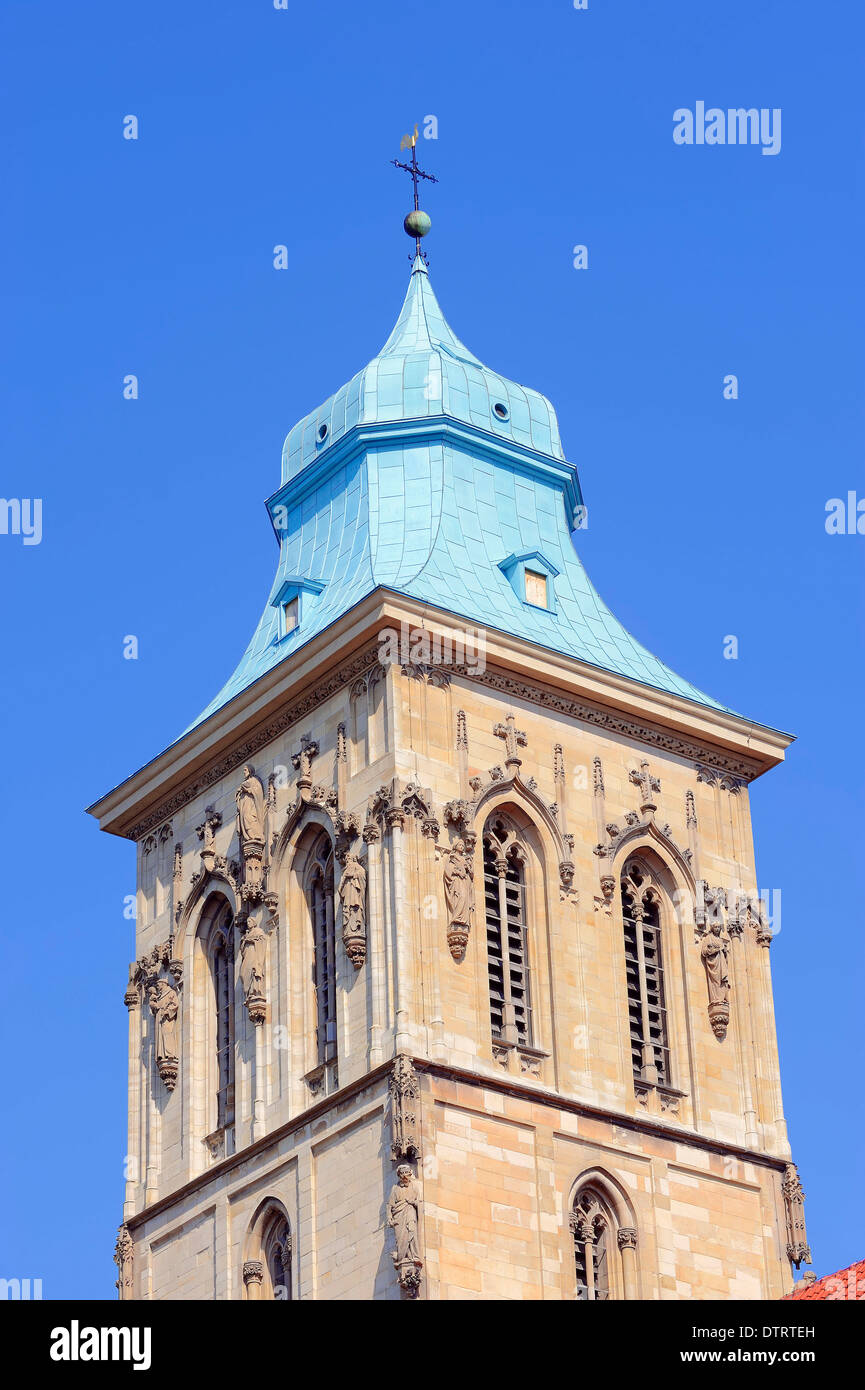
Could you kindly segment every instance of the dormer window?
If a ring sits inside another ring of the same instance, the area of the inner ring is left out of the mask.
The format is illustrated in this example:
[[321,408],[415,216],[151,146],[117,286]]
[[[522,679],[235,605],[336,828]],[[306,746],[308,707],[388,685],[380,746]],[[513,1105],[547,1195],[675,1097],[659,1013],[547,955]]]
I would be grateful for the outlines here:
[[296,596],[283,605],[284,631],[286,636],[294,631],[299,625],[299,598]]
[[279,618],[277,641],[282,641],[290,637],[303,626],[309,631],[311,613],[314,613],[316,601],[326,586],[320,581],[313,581],[300,576],[290,576],[283,581],[271,602],[272,606],[277,609]]
[[525,572],[525,596],[526,602],[536,607],[547,608],[548,604],[547,576],[526,567]]
[[527,607],[544,610],[552,615],[557,613],[555,589],[555,582],[560,572],[543,553],[538,550],[517,555],[513,553],[499,563],[499,567],[519,600]]

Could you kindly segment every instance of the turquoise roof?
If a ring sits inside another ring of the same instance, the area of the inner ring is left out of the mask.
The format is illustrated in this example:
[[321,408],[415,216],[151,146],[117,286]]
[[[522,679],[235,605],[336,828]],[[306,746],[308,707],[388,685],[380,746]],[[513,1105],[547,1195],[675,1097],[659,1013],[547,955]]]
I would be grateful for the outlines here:
[[[472,626],[503,631],[657,689],[718,709],[725,708],[673,672],[631,636],[610,612],[588,579],[570,537],[581,495],[575,466],[564,460],[554,408],[544,396],[493,373],[460,342],[443,317],[421,258],[416,259],[399,321],[379,354],[348,383],[290,431],[283,450],[281,486],[267,503],[281,549],[275,580],[261,620],[235,672],[195,723],[201,722],[378,588],[394,590],[459,616]],[[548,575],[550,611],[526,604],[520,580],[522,564]],[[282,636],[280,606],[295,593],[300,601],[300,625]]]
[[[319,453],[359,425],[431,417],[442,414],[492,432],[497,436],[564,460],[555,411],[545,396],[508,380],[489,370],[460,342],[443,317],[422,259],[416,258],[403,308],[393,331],[378,355],[325,403],[294,426],[286,438],[282,459],[282,483],[298,475]],[[319,443],[319,430],[328,428],[324,441]],[[505,406],[505,415],[494,410],[495,405]]]

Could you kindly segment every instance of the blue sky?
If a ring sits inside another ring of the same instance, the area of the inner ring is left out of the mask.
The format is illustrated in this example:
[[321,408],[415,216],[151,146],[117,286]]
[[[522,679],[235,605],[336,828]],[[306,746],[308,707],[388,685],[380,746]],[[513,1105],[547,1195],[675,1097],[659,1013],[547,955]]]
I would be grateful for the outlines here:
[[[2,495],[43,499],[42,543],[0,534],[6,793],[0,801],[6,868],[1,1016],[6,1078],[0,1275],[42,1278],[45,1297],[113,1297],[112,1243],[122,1204],[127,1024],[122,998],[134,938],[122,902],[134,889],[134,847],[100,835],[83,808],[175,739],[234,670],[267,596],[277,555],[262,500],[277,487],[284,434],[380,348],[398,314],[409,270],[404,177],[389,166],[404,130],[433,113],[439,139],[421,142],[421,159],[441,180],[427,198],[432,283],[455,332],[489,365],[546,393],[556,404],[566,452],[579,465],[590,521],[578,547],[595,584],[627,628],[678,671],[733,708],[798,735],[787,762],[752,789],[760,888],[782,893],[782,929],[771,950],[787,1117],[804,1184],[816,1272],[827,1273],[865,1255],[854,1192],[861,1188],[861,847],[862,535],[826,535],[826,501],[865,487],[861,465],[862,347],[861,30],[850,4],[731,0],[723,5],[553,0],[309,5],[260,1],[75,5],[5,0],[1,29],[3,155]],[[782,151],[673,143],[673,111],[706,106],[782,108]],[[723,377],[737,374],[740,399],[723,400]],[[121,138],[125,115],[139,117],[139,140]],[[139,400],[122,399],[126,374],[139,377]],[[125,635],[139,637],[139,660],[123,660]],[[273,270],[274,245],[288,246],[288,270]],[[572,268],[575,244],[588,246],[588,270]],[[738,637],[738,660],[723,658],[726,636]]]

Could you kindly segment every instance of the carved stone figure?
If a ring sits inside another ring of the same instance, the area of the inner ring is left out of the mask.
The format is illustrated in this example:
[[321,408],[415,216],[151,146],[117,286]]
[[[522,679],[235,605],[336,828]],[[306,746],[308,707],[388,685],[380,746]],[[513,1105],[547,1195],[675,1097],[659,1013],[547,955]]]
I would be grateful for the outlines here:
[[257,921],[251,919],[241,938],[241,958],[240,975],[247,1010],[252,1023],[257,1024],[264,1022],[266,1015],[266,998],[264,988],[264,978],[266,951],[266,935]]
[[474,888],[471,871],[471,862],[465,848],[465,842],[460,838],[454,842],[447,854],[443,872],[444,891],[448,915],[448,945],[454,960],[463,960],[468,939],[474,907]]
[[701,956],[706,973],[709,1001],[709,1019],[716,1037],[723,1038],[729,1021],[729,981],[727,967],[727,942],[722,936],[721,922],[716,919],[711,922],[710,927],[701,945]]
[[128,1227],[124,1224],[119,1229],[113,1258],[118,1268],[119,1276],[115,1285],[118,1290],[118,1296],[121,1301],[127,1301],[133,1299],[133,1257],[134,1245]]
[[255,775],[254,768],[248,765],[243,768],[244,780],[235,794],[241,845],[246,841],[264,842],[264,814],[265,802],[263,786],[259,778]]
[[421,1200],[420,1192],[410,1166],[402,1163],[397,1169],[397,1182],[391,1190],[387,1207],[387,1225],[394,1230],[396,1245],[393,1258],[400,1285],[415,1295],[420,1281],[422,1262],[419,1257],[418,1240],[418,1223]]
[[343,920],[342,932],[345,949],[356,970],[360,969],[366,959],[366,912],[365,901],[367,874],[356,853],[347,852],[338,890],[342,906]]
[[155,1018],[157,1069],[168,1090],[172,1091],[176,1084],[178,1069],[177,1021],[179,1009],[179,996],[173,986],[164,979],[159,979],[150,992],[150,1006]]

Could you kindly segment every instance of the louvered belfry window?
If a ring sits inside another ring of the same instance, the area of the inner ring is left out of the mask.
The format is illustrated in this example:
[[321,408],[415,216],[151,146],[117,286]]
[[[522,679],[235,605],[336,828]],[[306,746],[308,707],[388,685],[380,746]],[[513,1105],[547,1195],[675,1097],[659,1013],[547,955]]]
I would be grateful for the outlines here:
[[526,904],[525,855],[517,835],[503,820],[490,821],[484,834],[484,883],[491,1029],[493,1038],[532,1047],[532,1030]]
[[663,962],[658,892],[647,869],[639,862],[627,864],[622,880],[622,903],[632,1064],[634,1077],[663,1085],[670,1085],[670,1058],[664,988]]
[[609,1217],[592,1189],[586,1189],[577,1197],[571,1214],[570,1223],[573,1239],[578,1301],[607,1301],[610,1297],[608,1254]]
[[234,1122],[234,940],[233,920],[229,912],[215,925],[211,950],[211,967],[214,990],[216,1015],[215,1039],[217,1090],[217,1128],[224,1129]]
[[335,1059],[336,1053],[336,1016],[333,858],[328,841],[323,837],[316,846],[313,865],[308,882],[308,898],[313,934],[315,998],[316,1002],[316,1036],[318,1065]]

